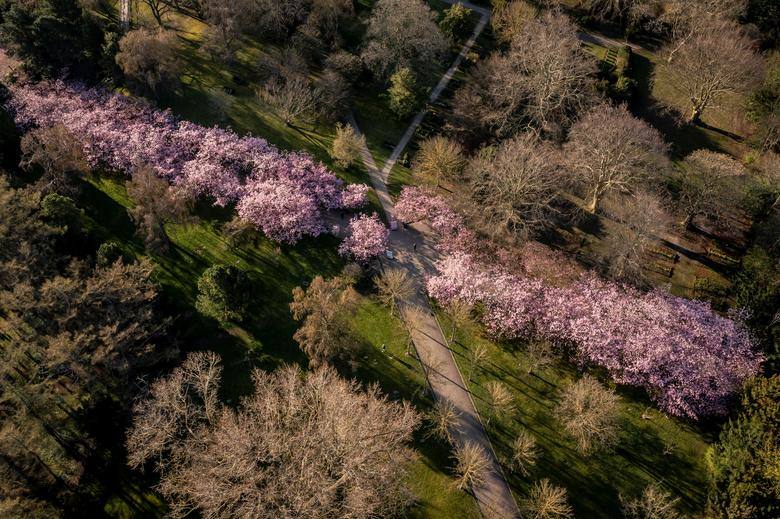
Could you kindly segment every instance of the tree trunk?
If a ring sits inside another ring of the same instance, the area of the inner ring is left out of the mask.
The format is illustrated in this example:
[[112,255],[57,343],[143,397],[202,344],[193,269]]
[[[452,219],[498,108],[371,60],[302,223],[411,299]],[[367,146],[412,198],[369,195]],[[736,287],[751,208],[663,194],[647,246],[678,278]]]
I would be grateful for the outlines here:
[[690,228],[694,215],[692,214],[687,214],[684,219],[681,223],[681,225],[684,230],[688,230]]
[[594,214],[597,212],[598,208],[599,201],[599,197],[598,195],[594,193],[591,197],[589,202],[587,203],[585,208],[588,213]]
[[689,124],[694,125],[699,124],[702,113],[702,109],[698,106],[694,106],[689,117],[688,122]]
[[120,11],[120,18],[121,24],[123,31],[127,32],[130,27],[130,20],[131,0],[121,0]]

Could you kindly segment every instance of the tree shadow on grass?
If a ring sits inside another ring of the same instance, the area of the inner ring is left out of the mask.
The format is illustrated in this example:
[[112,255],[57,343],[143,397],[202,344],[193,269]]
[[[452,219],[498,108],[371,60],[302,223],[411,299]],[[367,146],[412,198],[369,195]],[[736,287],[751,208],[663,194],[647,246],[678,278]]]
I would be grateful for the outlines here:
[[[647,57],[641,54],[635,53],[632,57],[632,74],[637,83],[637,90],[631,105],[632,112],[646,120],[654,127],[660,131],[666,142],[670,144],[670,152],[673,160],[679,160],[695,150],[703,148],[723,152],[723,148],[704,127],[683,123],[684,118],[680,111],[672,107],[664,105],[661,101],[653,97],[652,93],[656,79],[656,65]],[[720,130],[715,131],[724,135],[728,133]]]

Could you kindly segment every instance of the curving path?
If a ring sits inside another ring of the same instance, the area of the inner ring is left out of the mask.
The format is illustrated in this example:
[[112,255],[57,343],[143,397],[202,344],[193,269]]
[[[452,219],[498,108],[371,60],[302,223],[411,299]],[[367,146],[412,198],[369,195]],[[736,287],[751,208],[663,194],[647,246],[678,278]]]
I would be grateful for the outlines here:
[[[415,281],[417,289],[416,295],[404,302],[405,309],[416,307],[424,311],[416,319],[415,327],[410,326],[412,339],[430,387],[436,399],[446,399],[453,403],[460,414],[459,426],[451,432],[455,446],[461,446],[468,442],[477,443],[488,454],[490,469],[484,482],[472,489],[483,517],[491,519],[519,518],[519,511],[462,375],[437,320],[430,307],[424,288],[424,277],[435,272],[434,264],[438,256],[430,230],[425,224],[416,224],[392,232],[389,245],[394,254],[394,266],[405,269]],[[393,221],[393,202],[387,188],[388,176],[398,158],[408,144],[427,112],[425,107],[414,118],[387,161],[380,171],[367,146],[361,150],[362,159],[388,221]],[[431,93],[428,102],[433,103],[442,93],[489,20],[490,10],[464,2],[462,3],[482,15],[470,39],[465,43],[457,57]],[[360,132],[354,116],[350,114],[347,119],[356,132]],[[405,314],[406,321],[410,321],[410,316]],[[454,4],[456,0],[443,0]]]

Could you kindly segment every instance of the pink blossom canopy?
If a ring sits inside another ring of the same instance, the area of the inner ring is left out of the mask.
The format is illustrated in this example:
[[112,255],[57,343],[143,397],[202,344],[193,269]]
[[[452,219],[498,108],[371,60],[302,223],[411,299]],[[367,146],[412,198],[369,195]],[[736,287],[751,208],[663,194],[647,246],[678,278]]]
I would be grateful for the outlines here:
[[381,221],[375,212],[372,216],[364,215],[360,215],[351,219],[348,228],[348,235],[339,247],[339,252],[342,256],[351,257],[360,262],[366,262],[375,257],[383,253],[387,248],[389,232],[387,228]]
[[155,110],[144,102],[98,88],[88,88],[81,84],[57,81],[15,85],[11,89],[12,96],[6,105],[22,129],[63,124],[81,143],[91,165],[129,173],[139,165],[151,165],[160,175],[193,197],[208,196],[221,206],[237,201],[240,215],[256,225],[271,239],[293,244],[305,235],[316,236],[324,230],[322,211],[332,209],[356,209],[366,202],[367,186],[347,186],[323,165],[304,153],[283,153],[261,138],[251,136],[241,137],[228,129],[208,128],[174,118],[169,111]]
[[[426,280],[429,294],[444,304],[456,299],[484,305],[483,321],[489,333],[502,338],[538,337],[573,344],[580,363],[605,367],[617,383],[643,387],[661,408],[671,414],[696,419],[708,415],[725,413],[731,397],[745,380],[758,372],[764,357],[754,349],[753,339],[741,319],[721,316],[706,303],[673,296],[659,289],[645,293],[600,279],[587,273],[572,278],[573,269],[561,262],[562,276],[551,275],[553,256],[548,255],[539,260],[533,258],[536,249],[530,247],[521,254],[523,264],[511,269],[506,264],[490,267],[471,251],[479,248],[470,243],[468,250],[460,247],[465,230],[452,228],[453,215],[445,216],[446,226],[434,222],[447,211],[446,202],[418,189],[407,189],[400,195],[398,217],[407,222],[429,217],[441,243],[451,241],[442,247],[448,255],[438,262],[438,274]],[[546,272],[544,277],[566,282],[551,284],[529,274],[536,271]]]

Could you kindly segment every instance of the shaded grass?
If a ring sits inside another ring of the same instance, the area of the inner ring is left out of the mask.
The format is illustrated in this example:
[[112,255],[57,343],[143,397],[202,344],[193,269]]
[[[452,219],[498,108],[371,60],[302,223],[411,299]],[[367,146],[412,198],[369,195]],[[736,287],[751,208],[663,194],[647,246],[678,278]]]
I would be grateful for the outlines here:
[[[222,396],[231,405],[251,391],[251,370],[255,368],[270,370],[288,362],[307,366],[307,360],[291,337],[297,327],[289,312],[292,287],[309,283],[315,275],[334,276],[343,267],[343,261],[336,253],[336,240],[332,236],[304,240],[295,246],[277,245],[261,237],[256,244],[237,247],[230,244],[220,232],[220,225],[229,218],[229,211],[200,206],[196,211],[199,218],[195,224],[166,226],[173,247],[166,253],[150,255],[156,265],[155,276],[161,287],[163,303],[169,313],[177,316],[172,333],[185,351],[211,349],[220,354],[224,366]],[[425,381],[418,361],[404,355],[407,335],[399,321],[390,317],[389,312],[364,295],[352,325],[363,347],[355,373],[345,373],[367,383],[377,382],[386,394],[411,400],[424,409],[429,403],[424,395]],[[454,489],[448,470],[448,451],[417,434],[415,446],[422,456],[412,467],[410,486],[420,501],[411,513],[411,517],[478,517],[473,498]],[[82,191],[81,204],[85,209],[91,233],[101,240],[115,239],[129,255],[139,257],[146,254],[125,209],[132,206],[121,178],[103,175],[93,177]],[[232,264],[244,270],[249,277],[255,297],[250,307],[250,317],[245,322],[224,327],[200,315],[194,308],[199,275],[212,264]],[[135,503],[148,493],[142,489],[124,488],[129,484],[122,479],[122,485],[107,500],[106,511],[117,517],[130,517],[138,507]],[[152,504],[158,498],[151,494]]]
[[[567,489],[577,517],[621,517],[619,496],[633,497],[639,495],[647,484],[655,481],[681,499],[680,508],[687,512],[702,511],[706,497],[706,471],[704,456],[709,439],[705,433],[688,423],[667,417],[657,411],[640,391],[619,387],[621,432],[619,442],[614,449],[595,453],[586,457],[577,452],[575,445],[562,431],[554,412],[559,392],[579,377],[572,364],[562,361],[537,373],[528,373],[528,358],[518,345],[497,343],[484,339],[477,325],[470,325],[457,332],[457,340],[451,347],[462,370],[469,371],[466,353],[480,343],[489,351],[488,361],[481,367],[476,368],[470,387],[480,414],[484,417],[491,416],[485,397],[484,384],[491,380],[501,380],[513,393],[516,410],[511,415],[494,417],[486,427],[503,466],[511,455],[511,442],[522,428],[533,434],[540,449],[539,460],[526,477],[507,469],[510,485],[518,497],[522,499],[534,481],[546,477]],[[445,314],[438,312],[443,326],[450,326]]]

